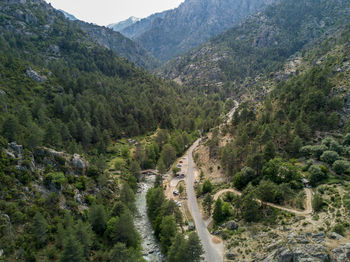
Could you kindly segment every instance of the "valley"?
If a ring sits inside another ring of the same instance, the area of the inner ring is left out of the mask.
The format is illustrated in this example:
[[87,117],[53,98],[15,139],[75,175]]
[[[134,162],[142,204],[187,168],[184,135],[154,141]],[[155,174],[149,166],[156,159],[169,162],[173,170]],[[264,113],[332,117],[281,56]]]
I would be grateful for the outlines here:
[[[350,255],[350,2],[346,0],[221,0],[186,0],[176,8],[156,13],[141,19],[134,17],[107,27],[84,22],[42,0],[0,0],[0,261],[119,262],[229,262],[349,262]],[[98,8],[109,8],[101,4]]]

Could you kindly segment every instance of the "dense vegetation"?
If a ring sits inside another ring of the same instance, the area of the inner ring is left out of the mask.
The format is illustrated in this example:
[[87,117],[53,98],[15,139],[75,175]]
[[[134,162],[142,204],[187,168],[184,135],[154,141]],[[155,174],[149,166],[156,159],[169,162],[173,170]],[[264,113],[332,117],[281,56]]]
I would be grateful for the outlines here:
[[166,200],[163,190],[161,181],[157,180],[154,187],[147,192],[147,211],[150,219],[156,236],[160,242],[163,254],[167,255],[167,261],[172,262],[183,261],[187,262],[196,261],[201,261],[201,256],[204,252],[197,234],[193,232],[188,235],[188,239],[184,239],[184,236],[180,233],[179,226],[183,232],[183,222],[182,215],[176,203],[172,200]]
[[[134,136],[154,130],[158,127],[171,130],[179,129],[190,133],[196,130],[206,130],[217,122],[217,117],[221,109],[220,99],[216,96],[201,98],[198,94],[152,76],[141,70],[134,67],[126,61],[115,56],[112,52],[89,42],[78,24],[66,20],[63,16],[42,2],[30,3],[23,5],[8,5],[6,13],[2,13],[1,20],[2,31],[0,41],[1,51],[0,56],[1,64],[0,68],[1,108],[2,113],[0,118],[1,134],[8,140],[17,142],[31,148],[41,145],[67,149],[71,152],[81,152],[88,150],[103,153],[111,139],[115,139],[125,136]],[[22,10],[31,15],[28,22],[15,14]],[[17,20],[26,22],[24,28],[19,27]]]
[[[349,58],[349,46],[345,44],[349,38],[349,29],[344,29],[342,33],[328,39],[321,45],[304,55],[305,64],[300,71],[288,80],[276,83],[274,88],[264,101],[260,105],[248,102],[242,103],[233,116],[232,126],[223,131],[223,136],[227,131],[234,137],[233,141],[219,149],[219,142],[220,136],[218,130],[213,131],[213,138],[206,142],[208,146],[211,157],[220,159],[221,165],[228,176],[232,177],[233,186],[241,191],[248,186],[255,197],[264,201],[303,208],[302,178],[307,179],[312,187],[328,181],[337,181],[341,182],[349,179],[349,158],[348,141],[350,128],[346,104],[348,103],[348,90],[341,85],[349,80],[348,72],[343,66]],[[337,71],[337,67],[345,69]],[[315,65],[315,61],[320,61]]]
[[[61,261],[142,261],[140,240],[133,224],[133,217],[135,212],[134,199],[141,168],[158,168],[164,173],[173,162],[201,132],[205,132],[220,121],[219,117],[223,107],[223,99],[217,95],[203,97],[200,93],[157,78],[95,43],[78,24],[70,21],[43,1],[28,1],[24,3],[10,2],[0,2],[0,139],[1,143],[0,174],[1,179],[0,210],[0,249],[4,251],[3,257],[11,261],[16,259],[28,261],[46,260]],[[172,253],[172,261],[176,261],[197,243],[196,259],[201,255],[198,237],[192,233],[186,241],[179,234],[176,238],[181,242]],[[150,142],[135,144],[135,153],[131,147],[114,152],[112,142],[127,137],[154,134]],[[116,162],[114,168],[118,171],[118,175],[108,172],[106,160],[123,156],[121,168]],[[74,160],[85,166],[85,161],[75,160],[75,152],[84,155],[91,163],[81,170],[71,166]],[[51,150],[47,147],[73,154],[71,155]],[[180,256],[177,250],[182,250]]]
[[293,1],[283,0],[269,6],[262,12],[252,16],[242,23],[215,37],[200,47],[175,60],[168,63],[162,70],[163,74],[173,79],[179,79],[186,84],[191,84],[211,92],[225,91],[227,95],[235,96],[248,94],[246,89],[253,88],[244,81],[249,80],[254,83],[255,77],[280,70],[288,58],[306,50],[319,43],[321,39],[335,32],[345,24],[349,23],[349,1],[299,0]]

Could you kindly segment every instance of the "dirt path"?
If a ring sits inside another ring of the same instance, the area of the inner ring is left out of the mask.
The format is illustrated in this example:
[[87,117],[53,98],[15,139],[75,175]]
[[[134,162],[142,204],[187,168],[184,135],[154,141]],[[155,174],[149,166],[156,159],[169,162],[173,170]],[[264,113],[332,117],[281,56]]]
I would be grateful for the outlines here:
[[[295,209],[285,207],[271,203],[265,202],[258,200],[257,201],[262,204],[262,203],[268,206],[272,207],[289,212],[293,213],[296,215],[302,216],[309,215],[313,212],[312,207],[312,190],[308,188],[304,189],[306,196],[306,207],[303,211]],[[232,192],[236,195],[241,195],[243,194],[239,191],[232,188],[228,189],[224,189],[218,192],[214,195],[214,199],[215,201],[222,195],[228,192]]]

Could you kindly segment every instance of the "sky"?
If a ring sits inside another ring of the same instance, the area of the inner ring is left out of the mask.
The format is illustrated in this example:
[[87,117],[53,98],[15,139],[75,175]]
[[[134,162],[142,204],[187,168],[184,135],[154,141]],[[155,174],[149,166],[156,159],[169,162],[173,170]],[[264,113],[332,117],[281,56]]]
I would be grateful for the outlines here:
[[73,15],[77,18],[84,21],[94,23],[100,25],[106,25],[124,20],[132,16],[143,18],[148,16],[154,13],[170,9],[175,8],[185,0],[45,0],[57,9],[61,9]]

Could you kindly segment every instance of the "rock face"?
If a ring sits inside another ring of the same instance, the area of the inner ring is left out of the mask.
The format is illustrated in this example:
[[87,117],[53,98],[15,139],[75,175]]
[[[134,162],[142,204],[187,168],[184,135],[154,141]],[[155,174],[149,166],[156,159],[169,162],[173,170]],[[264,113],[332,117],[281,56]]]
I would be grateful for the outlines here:
[[350,261],[350,243],[348,243],[341,246],[340,246],[333,250],[332,251],[334,255],[334,261],[337,262],[346,262]]
[[72,164],[75,169],[80,173],[84,173],[87,169],[89,166],[89,164],[84,158],[77,154],[74,154],[73,158],[72,159]]
[[37,82],[43,82],[47,80],[48,79],[44,76],[39,75],[38,73],[30,68],[28,68],[26,72],[26,75],[33,80]]
[[121,30],[121,33],[136,40],[155,56],[162,61],[166,61],[191,49],[199,45],[213,36],[218,34],[237,24],[243,20],[248,16],[257,12],[276,0],[187,0],[175,9],[156,14],[132,24],[132,25]]
[[[288,236],[286,241],[281,239],[271,244],[265,248],[266,255],[259,254],[255,261],[268,262],[324,262],[328,261],[341,262],[350,261],[350,243],[342,245],[334,249],[330,252],[325,243],[325,236],[324,232],[318,232],[313,234],[309,233],[294,236],[293,232]],[[339,237],[332,234],[328,235],[329,236],[335,237]]]

